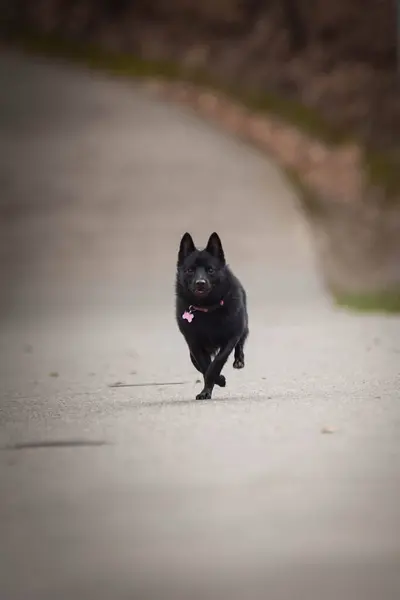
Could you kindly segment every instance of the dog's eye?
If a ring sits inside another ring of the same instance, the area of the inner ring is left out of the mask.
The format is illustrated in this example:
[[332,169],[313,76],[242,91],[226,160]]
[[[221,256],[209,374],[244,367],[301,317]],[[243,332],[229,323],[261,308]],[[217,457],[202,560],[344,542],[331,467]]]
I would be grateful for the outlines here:
[[209,274],[213,274],[215,271],[213,267],[208,267],[207,269],[207,273]]
[[194,269],[192,268],[187,268],[185,272],[187,273],[185,274],[192,274],[194,273]]

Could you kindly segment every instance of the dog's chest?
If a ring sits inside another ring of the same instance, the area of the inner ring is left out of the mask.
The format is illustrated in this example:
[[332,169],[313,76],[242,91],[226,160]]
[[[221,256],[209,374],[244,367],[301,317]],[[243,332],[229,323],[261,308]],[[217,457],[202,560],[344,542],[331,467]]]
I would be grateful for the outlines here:
[[231,329],[231,325],[228,318],[221,311],[208,313],[203,313],[199,311],[194,311],[191,315],[188,320],[181,317],[184,330],[186,336],[200,344],[206,347],[220,347],[232,334]]

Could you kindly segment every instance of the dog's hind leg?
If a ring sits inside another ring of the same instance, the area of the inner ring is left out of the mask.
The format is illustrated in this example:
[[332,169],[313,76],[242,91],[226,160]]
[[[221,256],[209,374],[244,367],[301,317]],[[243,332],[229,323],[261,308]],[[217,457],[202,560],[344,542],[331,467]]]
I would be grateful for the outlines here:
[[244,345],[247,338],[249,332],[247,328],[244,333],[235,347],[234,356],[233,368],[237,369],[241,369],[245,367],[244,349]]
[[[211,363],[211,358],[206,352],[202,350],[196,349],[195,351],[191,350],[190,352],[190,356],[192,363],[197,370],[204,376]],[[220,387],[226,387],[226,380],[223,375],[219,375],[214,383]]]

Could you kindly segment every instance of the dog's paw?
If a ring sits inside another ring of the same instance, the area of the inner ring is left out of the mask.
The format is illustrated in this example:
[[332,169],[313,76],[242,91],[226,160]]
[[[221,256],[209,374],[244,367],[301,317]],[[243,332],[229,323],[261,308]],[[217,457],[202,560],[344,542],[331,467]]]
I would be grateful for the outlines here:
[[220,374],[216,380],[216,384],[220,387],[225,387],[226,385],[226,380],[224,376]]
[[211,391],[206,389],[204,389],[196,396],[196,400],[200,400],[211,399]]
[[244,357],[242,358],[236,358],[233,363],[233,368],[237,369],[241,369],[244,368],[245,364],[244,361]]

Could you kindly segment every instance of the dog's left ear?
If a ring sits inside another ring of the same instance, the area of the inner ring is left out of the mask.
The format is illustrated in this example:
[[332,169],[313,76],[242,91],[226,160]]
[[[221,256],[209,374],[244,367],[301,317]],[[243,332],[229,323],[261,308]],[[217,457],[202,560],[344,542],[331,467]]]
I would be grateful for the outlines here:
[[217,233],[213,232],[210,237],[207,244],[206,251],[213,256],[218,259],[221,263],[225,264],[225,258],[221,240]]

